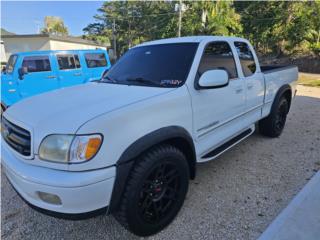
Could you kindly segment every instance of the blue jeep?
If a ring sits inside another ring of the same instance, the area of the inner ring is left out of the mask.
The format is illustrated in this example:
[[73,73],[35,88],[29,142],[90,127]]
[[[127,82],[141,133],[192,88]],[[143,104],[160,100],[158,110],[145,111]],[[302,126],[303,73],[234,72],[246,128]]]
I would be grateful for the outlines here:
[[103,73],[111,67],[110,61],[107,52],[104,50],[59,50],[55,51],[44,51],[22,52],[11,55],[6,66],[1,75],[1,106],[2,110],[23,99],[38,94],[56,89],[84,83],[100,79]]

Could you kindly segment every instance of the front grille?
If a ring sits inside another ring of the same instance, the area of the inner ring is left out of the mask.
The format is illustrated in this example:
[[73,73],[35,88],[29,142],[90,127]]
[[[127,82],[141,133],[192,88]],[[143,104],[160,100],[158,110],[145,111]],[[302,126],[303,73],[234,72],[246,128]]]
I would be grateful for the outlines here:
[[1,133],[3,138],[8,145],[16,151],[25,156],[30,156],[31,150],[31,137],[30,132],[10,122],[4,118],[2,118],[1,129]]

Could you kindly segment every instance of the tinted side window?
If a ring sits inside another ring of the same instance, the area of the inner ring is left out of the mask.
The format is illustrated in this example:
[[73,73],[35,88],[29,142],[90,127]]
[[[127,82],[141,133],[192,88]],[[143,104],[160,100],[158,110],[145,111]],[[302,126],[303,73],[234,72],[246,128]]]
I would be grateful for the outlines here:
[[85,53],[85,58],[88,68],[103,67],[107,65],[107,63],[106,58],[104,53],[87,53],[86,55]]
[[81,67],[78,55],[74,55],[75,62],[76,68],[80,68]]
[[243,72],[246,77],[249,76],[253,75],[256,71],[256,66],[253,55],[247,44],[243,42],[235,42],[234,44],[237,50],[239,57],[242,69]]
[[15,64],[18,57],[17,55],[11,55],[8,61],[6,68],[7,73],[12,73],[12,72],[14,69]]
[[31,57],[26,57],[24,58],[22,63],[22,67],[27,67],[29,73],[32,72],[36,72],[51,71],[51,68],[49,58],[48,56],[29,56]]
[[59,68],[61,70],[71,69],[80,68],[80,66],[79,59],[77,55],[69,54],[58,54],[57,57]]
[[238,76],[234,59],[231,49],[228,43],[226,42],[215,42],[211,43],[206,47],[201,60],[199,67],[199,71],[200,75],[204,73],[205,71],[215,69],[222,69],[227,71],[229,75],[230,79],[237,78]]

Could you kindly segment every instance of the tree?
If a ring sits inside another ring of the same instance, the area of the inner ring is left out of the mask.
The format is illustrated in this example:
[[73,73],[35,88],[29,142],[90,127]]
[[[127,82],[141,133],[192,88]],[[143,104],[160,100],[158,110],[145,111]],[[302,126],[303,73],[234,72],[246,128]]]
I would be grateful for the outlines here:
[[68,30],[63,21],[60,17],[50,16],[46,16],[44,21],[45,25],[45,27],[40,31],[43,33],[57,35],[68,35]]
[[[182,16],[181,36],[198,35],[209,35],[242,36],[250,40],[258,51],[264,54],[274,54],[278,55],[291,54],[298,51],[309,51],[320,52],[320,0],[299,2],[293,1],[284,2],[268,1],[259,1],[255,2],[245,1],[200,1],[184,1],[184,10]],[[177,36],[178,22],[178,12],[175,12],[175,5],[179,2],[169,1],[108,1],[103,4],[95,18],[96,22],[88,25],[84,30],[84,37],[95,40],[106,41],[115,37],[119,56],[129,48],[141,42],[146,41]]]
[[89,24],[85,29],[84,27],[85,37],[91,38],[94,36],[104,37],[108,39],[113,39],[113,34],[112,29],[115,28],[114,35],[115,33],[117,47],[119,51],[117,55],[120,55],[132,46],[144,41],[152,39],[170,37],[175,36],[175,31],[176,21],[174,21],[176,14],[174,11],[174,3],[162,1],[155,2],[151,1],[112,1],[108,2],[105,2],[102,7],[98,9],[99,14],[93,17],[98,21],[93,24]]
[[[269,53],[275,53],[279,55],[294,53],[295,49],[308,50],[310,43],[315,39],[319,28],[320,20],[319,1],[313,2],[296,2],[292,1],[286,2],[279,2],[269,1],[267,2],[236,2],[236,9],[241,15],[241,22],[243,26],[243,35],[252,41],[257,49],[261,50],[264,54]],[[303,46],[307,44],[307,48]]]
[[[177,36],[178,22],[178,13],[174,11],[176,2],[170,1],[111,1],[104,3],[102,7],[98,9],[99,14],[94,17],[97,22],[89,25],[84,29],[85,37],[93,39],[97,37],[105,37],[109,39],[113,39],[112,31],[114,21],[115,23],[116,42],[120,55],[129,48],[141,42],[150,40]],[[232,2],[219,1],[217,2],[209,1],[191,2],[185,1],[186,9],[183,15],[182,24],[182,35],[212,34],[225,35],[235,35],[241,33],[240,16],[236,13]]]
[[197,1],[193,2],[186,2],[187,8],[188,10],[185,12],[183,20],[183,33],[186,35],[223,35],[227,36],[234,35],[240,35],[242,31],[242,27],[240,21],[240,15],[236,13],[232,1]]

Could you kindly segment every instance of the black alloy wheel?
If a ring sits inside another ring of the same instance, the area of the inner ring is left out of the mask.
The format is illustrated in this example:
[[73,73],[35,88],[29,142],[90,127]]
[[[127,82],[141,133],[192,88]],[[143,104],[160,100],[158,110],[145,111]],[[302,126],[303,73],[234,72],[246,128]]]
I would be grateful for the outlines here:
[[132,170],[121,200],[119,209],[115,214],[116,219],[126,228],[133,233],[139,236],[146,236],[154,234],[162,230],[175,218],[183,204],[188,189],[189,179],[189,167],[185,155],[176,147],[166,144],[162,144],[151,149],[140,156]]

